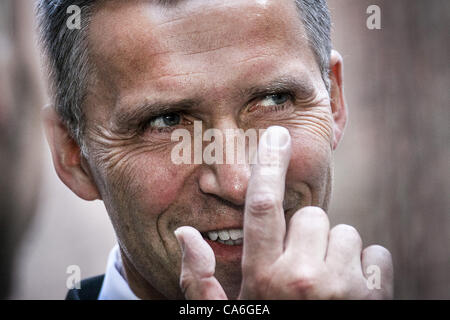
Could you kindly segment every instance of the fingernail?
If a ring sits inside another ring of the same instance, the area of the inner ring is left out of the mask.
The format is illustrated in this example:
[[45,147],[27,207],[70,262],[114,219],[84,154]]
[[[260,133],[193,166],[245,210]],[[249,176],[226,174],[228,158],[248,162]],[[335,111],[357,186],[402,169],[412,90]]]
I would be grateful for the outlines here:
[[271,126],[264,132],[263,137],[262,139],[266,147],[270,148],[271,149],[283,149],[288,145],[290,138],[289,132],[286,128],[279,126]]

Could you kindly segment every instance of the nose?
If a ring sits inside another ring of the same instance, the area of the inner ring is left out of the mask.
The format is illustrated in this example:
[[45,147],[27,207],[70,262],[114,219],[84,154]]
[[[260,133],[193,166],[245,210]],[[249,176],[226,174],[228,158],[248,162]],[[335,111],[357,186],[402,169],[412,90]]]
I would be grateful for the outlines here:
[[245,197],[250,176],[250,168],[248,164],[218,164],[209,166],[203,167],[199,180],[199,184],[201,191],[207,194],[212,194],[230,202],[238,206],[243,206],[245,202]]
[[[221,198],[237,206],[243,206],[245,203],[245,197],[250,176],[251,170],[248,160],[249,158],[247,141],[243,135],[234,119],[227,118],[223,118],[215,123],[215,128],[222,132],[223,142],[223,162],[202,165],[199,181],[199,186],[201,191],[207,194],[211,194]],[[238,148],[243,145],[238,145],[237,140],[235,140],[238,136],[244,139],[246,147],[245,151],[241,149],[241,155],[245,154],[246,161],[239,161],[237,155],[239,152]],[[228,159],[233,159],[230,163]],[[231,128],[231,137],[229,134]]]

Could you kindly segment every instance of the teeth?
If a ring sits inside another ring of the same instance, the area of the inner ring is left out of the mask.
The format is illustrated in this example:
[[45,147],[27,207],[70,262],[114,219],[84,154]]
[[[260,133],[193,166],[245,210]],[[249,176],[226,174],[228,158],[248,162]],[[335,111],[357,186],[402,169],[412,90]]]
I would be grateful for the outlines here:
[[230,236],[229,232],[226,230],[220,230],[218,233],[219,238],[224,241],[229,240]]
[[207,233],[209,234],[208,235],[209,239],[214,241],[217,240],[218,236],[218,233],[215,231],[211,231]]
[[221,230],[211,231],[207,232],[207,235],[210,240],[219,242],[223,244],[232,245],[238,245],[242,244],[243,240],[243,230],[241,229],[230,229],[226,230]]
[[233,240],[235,240],[243,238],[243,230],[241,229],[232,229],[229,231],[230,237]]
[[242,239],[234,240],[230,240],[232,239],[228,240],[224,241],[225,240],[221,240],[219,239],[221,238],[217,239],[217,242],[228,245],[239,245],[243,243]]

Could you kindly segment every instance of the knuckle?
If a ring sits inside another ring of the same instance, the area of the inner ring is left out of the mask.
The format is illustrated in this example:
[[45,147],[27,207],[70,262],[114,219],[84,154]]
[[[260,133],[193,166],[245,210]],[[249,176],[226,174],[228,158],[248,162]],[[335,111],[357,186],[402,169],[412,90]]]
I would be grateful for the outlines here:
[[350,242],[357,243],[361,246],[362,246],[362,240],[360,235],[358,231],[352,226],[345,224],[339,224],[332,229],[331,232],[335,234],[338,234],[339,238],[343,239]]
[[371,251],[377,253],[377,255],[378,255],[384,258],[391,259],[392,259],[392,257],[390,251],[384,247],[380,245],[370,245],[364,250],[367,251]]
[[328,216],[324,210],[318,207],[310,206],[301,209],[297,212],[298,218],[305,218],[310,219],[319,220],[324,223],[328,223],[329,219],[328,220]]
[[185,293],[194,280],[192,274],[189,272],[182,272],[180,276],[180,278],[179,285],[183,293]]
[[362,253],[363,257],[367,257],[369,254],[372,258],[370,259],[378,262],[379,263],[381,268],[386,269],[391,269],[393,264],[392,256],[389,250],[382,246],[378,245],[371,245],[364,249]]
[[297,295],[303,299],[315,299],[338,300],[346,299],[351,296],[351,290],[348,279],[336,276],[332,276],[329,272],[318,271],[317,267],[309,266],[303,266],[296,272],[295,281],[290,283],[291,284]]
[[290,226],[294,225],[311,228],[320,228],[320,229],[324,228],[329,229],[329,219],[327,214],[321,208],[315,207],[304,207],[295,213],[292,217],[289,222]]
[[259,215],[267,213],[274,210],[275,209],[279,206],[279,202],[275,195],[271,193],[260,193],[258,194],[252,195],[248,201],[248,207],[249,213],[256,215]]
[[333,229],[337,232],[344,234],[349,234],[350,236],[356,234],[358,234],[358,232],[353,226],[345,224],[337,224]]
[[199,280],[200,284],[198,287],[198,292],[200,297],[207,297],[209,292],[210,292],[216,288],[216,284],[213,280],[215,279],[213,277],[209,277]]
[[316,288],[320,279],[320,276],[315,269],[315,268],[307,266],[303,266],[297,270],[294,275],[294,281],[291,282],[291,286],[295,291],[303,296],[305,296]]

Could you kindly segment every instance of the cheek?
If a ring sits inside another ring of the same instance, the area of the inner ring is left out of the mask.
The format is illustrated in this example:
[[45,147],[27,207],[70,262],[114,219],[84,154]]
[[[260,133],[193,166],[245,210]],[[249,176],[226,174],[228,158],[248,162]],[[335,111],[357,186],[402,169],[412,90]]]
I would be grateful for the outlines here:
[[130,181],[129,188],[127,193],[131,201],[135,202],[134,206],[139,205],[138,210],[150,215],[158,215],[163,212],[178,198],[180,190],[182,190],[186,177],[189,173],[187,166],[178,166],[172,163],[170,157],[150,155],[146,156],[134,160],[130,173],[134,178]]
[[291,130],[292,144],[292,153],[288,176],[293,182],[300,181],[306,183],[313,189],[312,192],[320,192],[325,188],[329,174],[332,156],[331,152],[331,148],[329,144],[326,140],[316,137],[303,130]]
[[131,148],[118,151],[114,154],[110,153],[102,156],[101,160],[104,180],[104,201],[112,206],[113,211],[118,211],[119,215],[122,210],[138,212],[142,215],[146,215],[156,217],[166,209],[176,200],[179,192],[183,186],[187,176],[190,173],[189,166],[178,166],[172,163],[170,155],[170,149],[166,146],[159,150],[144,147],[131,150]]
[[154,158],[151,160],[144,160],[142,166],[147,166],[147,170],[142,170],[139,165],[136,170],[142,173],[137,177],[142,176],[136,180],[141,186],[142,193],[141,191],[140,199],[147,209],[151,209],[152,212],[159,213],[163,211],[172,203],[177,199],[179,191],[183,187],[187,171],[185,167],[172,164],[170,157]]

